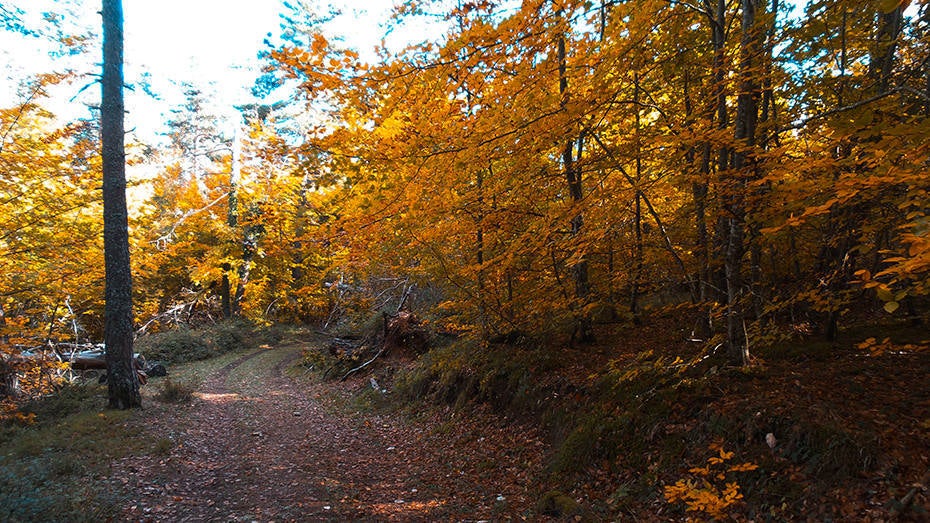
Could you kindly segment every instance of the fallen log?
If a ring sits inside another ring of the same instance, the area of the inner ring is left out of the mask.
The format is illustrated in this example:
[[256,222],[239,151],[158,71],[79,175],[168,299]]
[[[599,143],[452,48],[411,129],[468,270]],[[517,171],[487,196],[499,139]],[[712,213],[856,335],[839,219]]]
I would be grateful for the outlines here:
[[[106,357],[105,352],[95,351],[85,351],[70,355],[66,355],[65,359],[70,361],[71,368],[78,371],[95,370],[107,370]],[[135,354],[133,360],[133,365],[139,379],[140,385],[145,385],[148,377],[144,370],[145,368],[145,361],[143,355]],[[106,378],[102,377],[101,382]]]

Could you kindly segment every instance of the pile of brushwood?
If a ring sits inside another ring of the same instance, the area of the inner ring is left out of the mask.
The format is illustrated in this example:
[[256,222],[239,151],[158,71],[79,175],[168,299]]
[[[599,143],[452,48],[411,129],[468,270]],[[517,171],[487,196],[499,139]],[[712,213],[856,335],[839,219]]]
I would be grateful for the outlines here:
[[370,370],[379,360],[392,356],[415,356],[426,352],[430,345],[430,333],[425,324],[413,313],[406,311],[400,311],[394,314],[383,312],[368,321],[352,333],[339,336],[331,336],[329,341],[322,350],[316,350],[306,355],[306,365],[323,371],[324,380],[336,378],[344,381],[361,372]]

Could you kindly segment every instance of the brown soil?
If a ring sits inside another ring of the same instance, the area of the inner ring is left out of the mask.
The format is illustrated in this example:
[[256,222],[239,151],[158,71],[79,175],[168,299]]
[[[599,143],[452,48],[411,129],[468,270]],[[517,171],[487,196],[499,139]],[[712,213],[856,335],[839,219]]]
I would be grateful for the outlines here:
[[[556,488],[591,511],[583,511],[586,520],[685,521],[703,515],[664,500],[663,487],[684,479],[699,481],[694,468],[709,462],[715,444],[735,453],[734,463],[751,462],[760,467],[736,478],[746,500],[733,506],[728,515],[738,521],[926,521],[930,480],[930,389],[925,378],[930,372],[930,350],[903,350],[908,344],[874,355],[855,346],[860,338],[850,333],[844,345],[792,345],[757,353],[755,365],[745,369],[706,368],[698,379],[679,378],[663,385],[666,396],[649,391],[637,402],[618,392],[616,397],[635,407],[627,413],[596,385],[612,367],[640,372],[643,347],[661,347],[649,361],[664,355],[666,363],[694,351],[668,323],[657,322],[634,337],[613,336],[602,346],[560,352],[564,366],[536,377],[536,386],[551,393],[552,408],[579,415],[568,428],[593,418],[615,432],[596,432],[568,459],[579,460],[575,472],[546,472],[557,456],[549,444],[560,440],[558,433],[543,434],[539,422],[526,424],[491,412],[491,407],[470,403],[466,410],[432,406],[420,413],[358,410],[356,400],[369,387],[369,376],[356,375],[348,383],[319,382],[308,376],[286,372],[310,344],[292,344],[253,352],[212,364],[190,405],[163,404],[146,397],[145,429],[154,451],[117,463],[111,476],[131,496],[121,519],[140,521],[460,521],[545,520],[536,505]],[[652,375],[621,381],[624,370],[613,377],[623,386],[639,386]],[[637,415],[635,431],[619,424],[625,417]],[[152,395],[160,386],[155,379],[145,394]]]
[[122,518],[139,521],[460,521],[523,519],[535,502],[539,487],[528,482],[538,473],[545,446],[533,430],[500,429],[490,415],[448,423],[451,413],[439,411],[416,423],[405,417],[346,413],[345,389],[313,382],[307,377],[289,377],[285,372],[301,354],[300,344],[253,351],[208,374],[189,405],[160,404],[147,397],[146,434],[160,451],[119,461],[111,474],[131,495]]

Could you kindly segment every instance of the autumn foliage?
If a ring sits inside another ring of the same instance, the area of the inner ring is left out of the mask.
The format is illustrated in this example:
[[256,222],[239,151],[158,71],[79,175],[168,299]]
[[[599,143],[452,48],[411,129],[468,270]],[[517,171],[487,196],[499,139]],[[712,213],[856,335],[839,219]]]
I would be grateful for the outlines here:
[[[331,41],[298,6],[287,20],[301,27],[267,52],[266,84],[285,101],[240,107],[241,119],[224,129],[195,87],[169,122],[168,145],[143,154],[160,167],[136,189],[132,212],[136,315],[143,333],[178,324],[242,315],[260,323],[292,321],[332,322],[347,311],[385,306],[393,281],[416,283],[420,307],[443,329],[484,339],[516,332],[564,334],[576,342],[589,340],[599,322],[640,321],[647,307],[686,302],[696,304],[700,337],[720,336],[733,363],[747,363],[751,347],[791,335],[800,323],[834,338],[842,317],[857,304],[877,302],[890,314],[919,318],[928,293],[927,200],[930,108],[926,86],[927,7],[900,1],[811,2],[801,11],[779,2],[683,3],[646,0],[622,3],[535,0],[531,2],[409,2],[396,8],[394,25],[431,12],[446,30],[444,36],[368,62]],[[94,186],[99,166],[93,122],[59,124],[41,106],[41,83],[61,81],[54,74],[37,80],[33,99],[3,111],[2,249],[4,350],[101,336],[100,201]]]
[[[802,339],[834,342],[854,319],[867,324],[845,341],[865,360],[832,364],[831,375],[866,390],[896,373],[876,378],[865,368],[885,355],[925,356],[930,343],[922,334],[902,341],[870,329],[878,318],[920,329],[930,300],[930,2],[905,0],[780,0],[454,1],[408,0],[397,5],[387,27],[398,31],[413,21],[429,20],[439,36],[398,49],[348,49],[303,2],[286,3],[283,32],[260,53],[265,69],[254,90],[266,98],[237,107],[232,121],[214,113],[208,90],[185,85],[185,100],[166,117],[166,132],[156,144],[128,143],[130,239],[136,336],[172,331],[179,349],[157,354],[166,361],[212,355],[205,342],[183,344],[187,329],[230,319],[237,325],[308,324],[331,333],[365,317],[383,320],[386,351],[422,365],[397,381],[399,393],[461,406],[468,392],[497,408],[515,402],[536,407],[555,397],[574,408],[603,388],[610,401],[583,407],[595,422],[559,427],[564,444],[553,459],[569,471],[574,450],[608,469],[625,457],[603,449],[622,435],[643,441],[684,436],[698,424],[682,404],[656,399],[669,391],[695,402],[702,416],[785,403],[769,388],[753,383],[758,403],[736,405],[727,387],[766,367],[758,353]],[[39,75],[24,86],[22,102],[0,110],[0,414],[30,423],[15,402],[53,392],[69,374],[64,352],[103,339],[104,287],[98,125],[93,118],[66,121],[52,113],[46,90],[76,77],[72,73]],[[716,440],[699,456],[679,450],[678,476],[643,473],[676,514],[721,519],[745,515],[744,496],[765,494],[761,468],[800,477],[802,453],[819,445],[868,457],[868,437],[842,439],[849,425],[809,436],[784,410],[739,421],[766,462],[737,460],[740,442]],[[820,376],[795,377],[790,356],[777,367],[780,387],[812,388]],[[925,403],[900,393],[896,403],[915,410],[911,426],[927,429]],[[896,437],[873,404],[868,426],[888,441]],[[795,439],[762,448],[769,425]],[[666,426],[647,417],[654,411],[670,417]],[[925,441],[915,428],[906,441]],[[62,40],[80,53],[85,43]],[[243,345],[236,337],[222,351]]]
[[692,301],[705,310],[704,335],[722,334],[733,362],[746,363],[749,347],[789,332],[786,323],[808,322],[832,339],[840,318],[855,304],[878,299],[889,313],[916,316],[927,292],[925,209],[928,116],[924,6],[905,17],[906,2],[812,2],[802,14],[778,2],[743,1],[732,5],[690,4],[651,1],[612,3],[534,1],[517,5],[462,1],[454,7],[412,2],[399,9],[396,20],[439,9],[448,29],[442,41],[423,43],[369,65],[316,32],[269,52],[269,72],[296,88],[309,108],[325,108],[326,125],[306,133],[294,153],[320,163],[313,180],[321,209],[331,218],[307,228],[316,245],[330,248],[326,278],[352,282],[351,289],[364,293],[372,278],[405,276],[436,290],[436,311],[446,328],[486,337],[514,331],[581,333],[592,322],[639,319],[644,307],[659,301]]

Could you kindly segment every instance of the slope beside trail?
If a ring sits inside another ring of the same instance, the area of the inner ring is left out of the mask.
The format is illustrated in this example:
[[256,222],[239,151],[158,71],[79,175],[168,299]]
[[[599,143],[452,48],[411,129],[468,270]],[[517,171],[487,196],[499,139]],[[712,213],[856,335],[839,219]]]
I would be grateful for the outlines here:
[[[116,462],[110,478],[130,494],[122,518],[135,521],[463,521],[523,519],[539,487],[528,483],[529,472],[538,466],[544,445],[533,431],[510,431],[478,420],[454,425],[436,419],[414,422],[397,416],[351,413],[335,405],[345,391],[286,373],[301,355],[301,344],[251,351],[219,368],[208,371],[189,405],[160,404],[150,397],[143,417],[153,452]],[[501,449],[508,449],[502,463]]]

